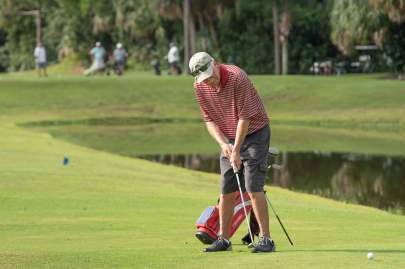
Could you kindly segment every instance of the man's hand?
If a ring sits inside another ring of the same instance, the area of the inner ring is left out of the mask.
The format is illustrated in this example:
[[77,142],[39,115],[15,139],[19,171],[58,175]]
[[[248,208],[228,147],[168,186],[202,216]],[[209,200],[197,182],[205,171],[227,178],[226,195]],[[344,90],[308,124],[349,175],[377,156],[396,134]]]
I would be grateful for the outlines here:
[[234,170],[239,171],[241,167],[241,162],[239,149],[237,149],[233,148],[231,155],[230,162]]
[[222,151],[225,157],[227,157],[230,161],[232,152],[233,148],[233,145],[228,143],[222,143],[221,146]]

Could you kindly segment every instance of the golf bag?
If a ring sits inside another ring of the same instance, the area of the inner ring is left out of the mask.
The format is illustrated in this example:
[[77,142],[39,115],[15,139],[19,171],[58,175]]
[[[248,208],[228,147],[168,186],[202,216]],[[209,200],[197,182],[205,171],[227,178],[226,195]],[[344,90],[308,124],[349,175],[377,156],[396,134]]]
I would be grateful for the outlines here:
[[[196,237],[204,244],[210,244],[218,239],[219,225],[219,206],[215,205],[206,208],[196,222],[196,226],[197,230]],[[239,192],[235,192],[235,198],[234,209],[231,228],[229,235],[230,238],[236,231],[245,218],[245,214],[241,197]],[[259,226],[253,212],[252,207],[252,203],[248,194],[249,193],[243,192],[243,197],[245,201],[247,213],[250,214],[250,226],[252,230],[252,234],[258,236],[259,232]],[[249,233],[241,239],[244,244],[251,244]]]

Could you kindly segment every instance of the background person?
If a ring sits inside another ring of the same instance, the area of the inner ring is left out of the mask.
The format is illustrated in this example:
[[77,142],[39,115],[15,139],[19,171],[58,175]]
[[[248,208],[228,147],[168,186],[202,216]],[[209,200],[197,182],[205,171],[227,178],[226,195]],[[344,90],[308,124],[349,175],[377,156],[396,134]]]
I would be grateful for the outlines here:
[[182,71],[179,64],[180,59],[178,47],[177,47],[175,42],[171,42],[170,45],[170,49],[167,56],[168,62],[170,66],[170,74],[175,75],[179,75],[183,72]]
[[154,74],[158,76],[162,75],[161,74],[160,65],[160,61],[158,56],[156,55],[155,54],[152,58],[152,59],[150,63],[153,68]]
[[270,252],[275,251],[274,241],[270,238],[268,210],[264,192],[264,182],[267,169],[267,161],[270,135],[269,120],[263,104],[255,88],[243,70],[234,65],[218,64],[207,52],[198,52],[192,56],[189,62],[190,73],[195,77],[194,89],[209,134],[216,140],[222,150],[220,158],[221,182],[221,193],[219,206],[220,218],[220,230],[219,239],[210,247],[204,250],[208,252],[231,250],[231,243],[228,236],[230,230],[233,213],[235,192],[239,191],[236,177],[233,168],[241,172],[242,189],[246,189],[251,199],[254,212],[259,224],[261,235],[259,242],[253,247],[253,252]]
[[40,77],[43,76],[47,76],[47,70],[46,72],[47,64],[46,50],[43,46],[42,42],[41,42],[39,43],[38,43],[34,51],[35,62],[36,64],[37,72]]
[[87,76],[88,75],[92,75],[96,73],[97,72],[103,71],[105,67],[105,62],[106,52],[104,48],[102,47],[100,42],[96,42],[96,46],[95,47],[91,49],[90,53],[89,53],[92,59],[92,64],[89,69],[85,70],[84,74]]
[[115,71],[117,75],[122,75],[124,71],[125,67],[125,63],[128,56],[127,52],[126,52],[121,43],[117,43],[116,48],[113,53],[114,55],[114,59]]

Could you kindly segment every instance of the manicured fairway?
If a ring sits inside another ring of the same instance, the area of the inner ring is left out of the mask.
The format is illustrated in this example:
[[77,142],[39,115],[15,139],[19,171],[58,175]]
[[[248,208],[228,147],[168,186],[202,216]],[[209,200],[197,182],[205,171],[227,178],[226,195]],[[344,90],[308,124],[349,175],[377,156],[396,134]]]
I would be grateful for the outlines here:
[[[194,230],[193,223],[205,206],[215,203],[217,195],[217,176],[169,167],[83,148],[55,140],[49,136],[3,125],[0,129],[1,140],[0,185],[0,268],[209,268],[219,263],[226,268],[244,268],[252,264],[257,268],[401,268],[405,262],[405,217],[365,207],[345,204],[313,196],[295,193],[276,188],[269,188],[270,196],[279,213],[295,242],[295,248],[289,245],[277,223],[272,218],[272,233],[278,245],[278,252],[266,255],[252,255],[238,240],[245,231],[244,226],[234,238],[234,251],[230,253],[206,254],[200,252],[202,246],[193,236]],[[368,251],[375,252],[375,260],[370,261],[365,258]],[[64,167],[62,162],[64,156],[70,157],[70,164]]]
[[[200,253],[203,245],[194,238],[194,222],[205,207],[215,203],[218,195],[218,176],[210,174],[195,172],[117,155],[113,146],[105,152],[78,145],[86,145],[86,132],[92,132],[89,126],[20,127],[28,122],[116,117],[187,119],[192,126],[200,116],[189,86],[190,78],[158,78],[134,74],[121,79],[61,77],[42,80],[32,77],[0,76],[0,268],[240,268],[405,268],[405,217],[362,206],[350,205],[309,195],[269,187],[270,198],[297,246],[291,247],[272,215],[271,223],[272,233],[278,248],[277,253],[253,255],[238,240],[247,231],[244,225],[233,238],[234,248],[233,252],[208,254]],[[372,148],[376,152],[390,146],[395,154],[404,144],[404,113],[405,84],[365,77],[350,77],[343,81],[341,90],[336,84],[339,78],[320,79],[316,85],[307,77],[276,78],[263,76],[254,78],[260,86],[271,114],[281,128],[274,127],[274,131],[288,133],[300,124],[319,134],[340,132],[360,140],[371,139],[360,146],[366,151],[376,140],[380,144]],[[159,140],[163,135],[151,136],[136,133],[138,126],[130,125],[133,137],[153,145],[147,138]],[[347,94],[347,100],[340,100],[337,106],[332,106],[333,101],[322,97],[333,92],[340,97],[338,90]],[[324,150],[336,147],[336,139],[329,138]],[[357,84],[357,79],[369,84],[373,95],[366,96],[368,87]],[[348,84],[353,84],[360,89],[351,96]],[[370,261],[366,256],[369,251],[374,251],[375,259]],[[325,93],[324,85],[330,85],[336,91]],[[284,101],[283,92],[289,96],[302,96]],[[203,144],[214,148],[211,142],[202,137]],[[358,142],[341,143],[349,149]],[[265,92],[266,86],[273,85],[274,91]],[[336,128],[336,122],[343,123],[345,128]],[[283,138],[281,144],[290,145],[287,138]],[[70,161],[68,165],[62,165],[66,156]],[[305,106],[310,100],[315,106]],[[360,100],[361,92],[367,100]],[[105,126],[95,130],[109,130]],[[323,144],[314,142],[312,147]],[[351,114],[354,110],[362,113]],[[173,149],[165,148],[168,153]],[[147,151],[145,146],[140,150]]]

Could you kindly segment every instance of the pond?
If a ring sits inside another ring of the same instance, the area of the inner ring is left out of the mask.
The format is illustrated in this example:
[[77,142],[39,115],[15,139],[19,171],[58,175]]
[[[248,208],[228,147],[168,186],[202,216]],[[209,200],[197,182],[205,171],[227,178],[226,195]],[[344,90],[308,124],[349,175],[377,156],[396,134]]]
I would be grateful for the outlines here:
[[[295,126],[273,124],[271,144],[283,150],[274,162],[281,165],[281,170],[269,170],[267,183],[296,191],[309,193],[344,201],[372,206],[393,212],[405,214],[405,132],[401,130],[393,131],[379,131],[356,129],[344,129],[322,128],[315,126]],[[203,123],[182,119],[160,119],[152,121],[144,118],[96,118],[81,120],[26,123],[24,127],[33,128],[69,142],[99,150],[136,158],[141,156],[146,159],[193,169],[215,173],[220,173],[217,153],[218,147],[206,130]]]
[[[266,180],[267,184],[301,192],[305,192],[339,200],[375,207],[397,213],[405,214],[405,157],[393,157],[347,153],[301,152],[281,152],[277,157],[270,157],[269,161],[280,165],[279,169],[269,169]],[[215,173],[219,173],[218,155],[184,154],[168,154],[166,155],[148,155],[140,156],[141,158],[161,163],[179,166],[191,169]]]

